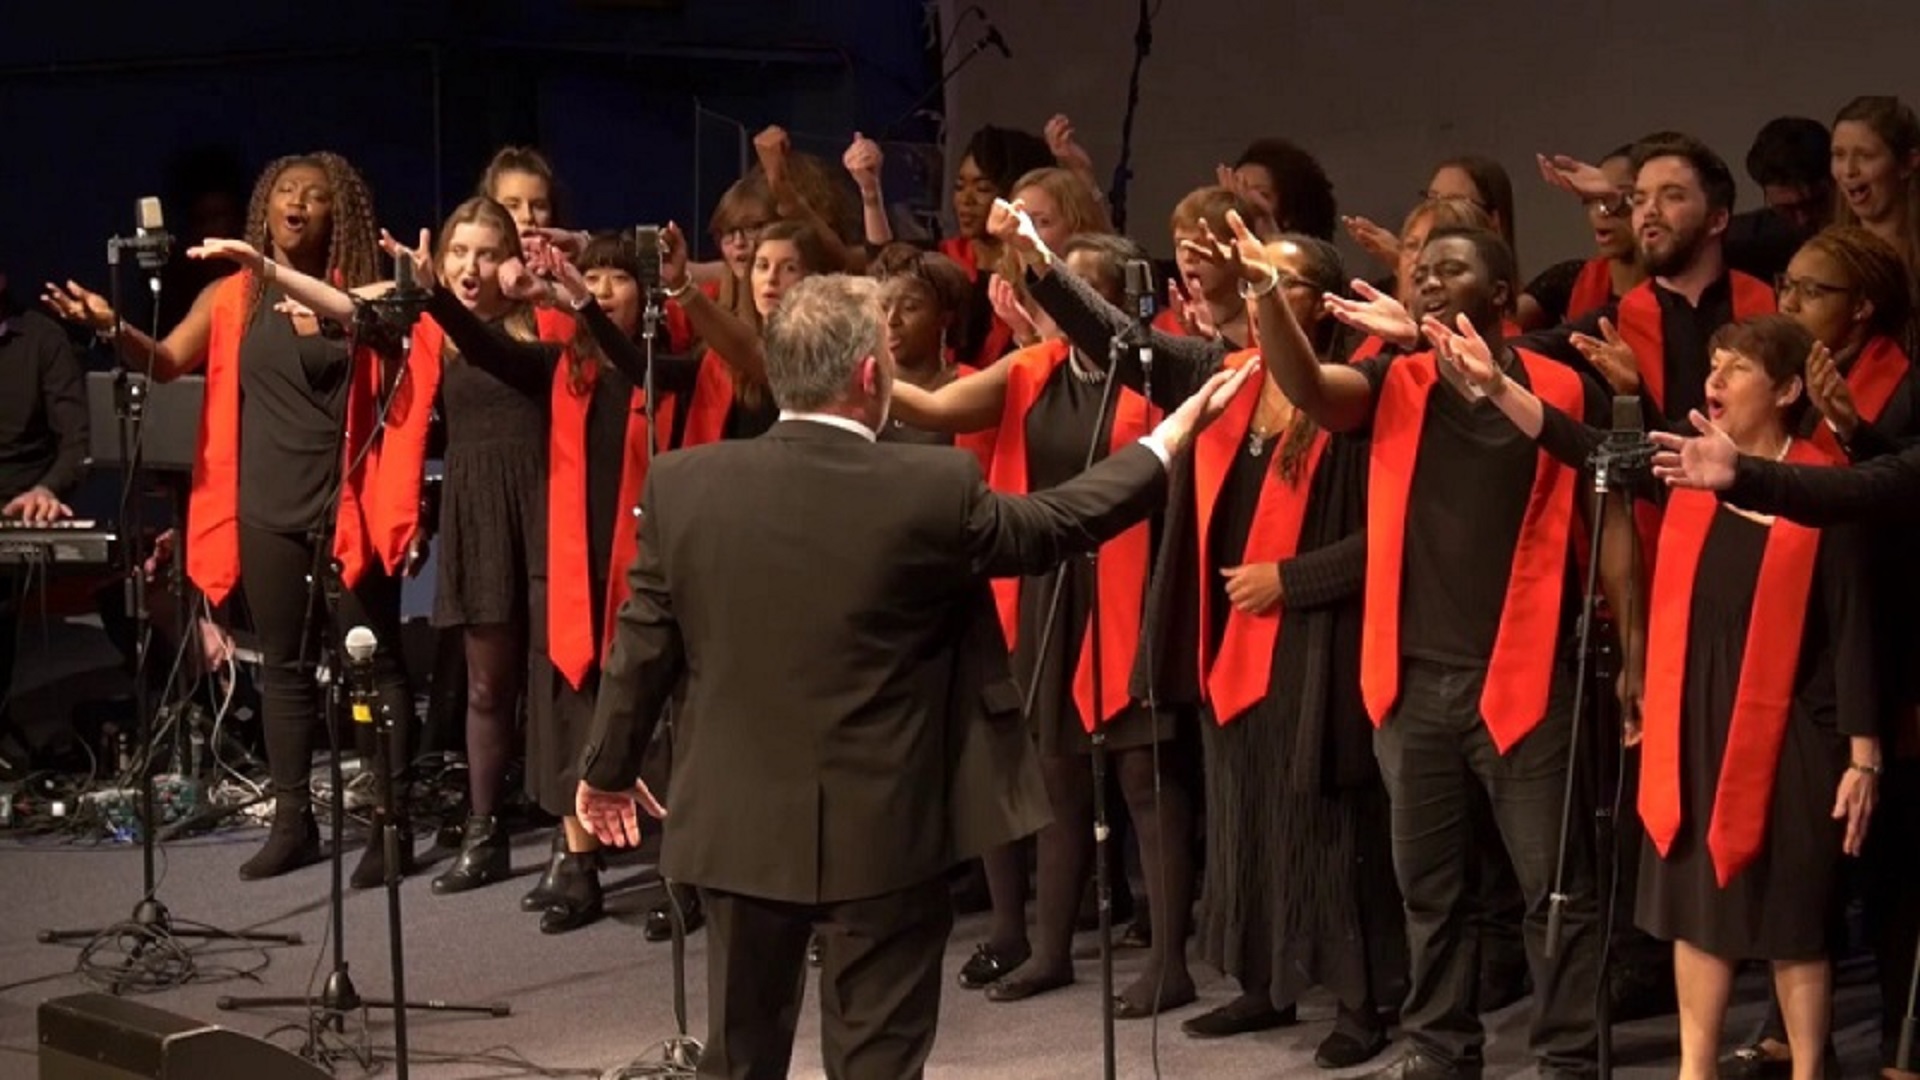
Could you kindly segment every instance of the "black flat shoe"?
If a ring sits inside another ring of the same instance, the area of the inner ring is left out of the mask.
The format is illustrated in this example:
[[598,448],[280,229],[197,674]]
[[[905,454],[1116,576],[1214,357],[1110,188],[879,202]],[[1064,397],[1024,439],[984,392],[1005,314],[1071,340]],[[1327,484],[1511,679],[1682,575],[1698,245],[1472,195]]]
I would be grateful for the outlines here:
[[1113,1006],[1115,1018],[1125,1020],[1150,1018],[1158,1013],[1174,1010],[1191,1004],[1198,999],[1196,991],[1190,979],[1182,986],[1172,986],[1163,991],[1164,995],[1156,1002],[1137,1002],[1123,993],[1114,995]]
[[1181,1030],[1190,1037],[1203,1039],[1220,1038],[1291,1026],[1297,1023],[1297,1008],[1293,1006],[1277,1011],[1263,998],[1243,997],[1182,1022]]
[[431,891],[437,895],[450,895],[478,888],[504,880],[511,876],[510,853],[507,835],[495,817],[469,817],[464,833],[461,849],[451,868],[431,881]]
[[1429,1056],[1415,1049],[1409,1049],[1402,1056],[1385,1066],[1363,1075],[1359,1080],[1481,1080],[1482,1066],[1454,1066]]
[[1316,1051],[1314,1059],[1316,1066],[1325,1069],[1344,1069],[1358,1066],[1375,1057],[1387,1047],[1389,1040],[1385,1032],[1381,1030],[1371,1031],[1364,1039],[1340,1030],[1335,1030],[1322,1041]]
[[549,860],[535,885],[521,898],[520,907],[523,912],[544,912],[554,898],[555,879],[562,861],[567,853],[564,830],[555,829]]
[[595,853],[565,854],[556,873],[552,897],[539,922],[542,934],[559,934],[578,929],[599,920],[604,914],[603,895],[596,866],[597,862]]
[[1009,1003],[1023,1000],[1072,985],[1074,981],[1072,974],[1028,977],[1006,977],[986,987],[984,993],[985,999],[998,1003]]
[[970,990],[982,990],[999,981],[1028,959],[1031,953],[1030,947],[1021,949],[1018,953],[994,949],[990,943],[981,943],[959,972],[958,980],[961,987]]
[[1759,1043],[1755,1043],[1741,1046],[1722,1057],[1718,1063],[1721,1076],[1727,1080],[1777,1080],[1792,1076],[1792,1056],[1776,1057]]

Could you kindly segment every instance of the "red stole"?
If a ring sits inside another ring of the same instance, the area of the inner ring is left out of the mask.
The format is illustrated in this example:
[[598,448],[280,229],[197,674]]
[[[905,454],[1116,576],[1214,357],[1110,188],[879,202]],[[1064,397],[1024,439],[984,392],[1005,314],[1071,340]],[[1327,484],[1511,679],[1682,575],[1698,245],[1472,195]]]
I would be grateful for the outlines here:
[[1357,364],[1379,355],[1385,347],[1385,343],[1383,339],[1375,335],[1368,335],[1361,341],[1348,358],[1348,363]]
[[691,447],[720,441],[724,434],[726,421],[734,401],[734,380],[731,367],[711,347],[702,354],[691,402],[686,404],[687,420],[679,446]]
[[[1667,365],[1661,309],[1654,282],[1649,279],[1629,290],[1620,300],[1615,321],[1621,336],[1633,351],[1643,390],[1658,414],[1665,416],[1665,382]],[[1776,312],[1774,292],[1769,285],[1739,271],[1728,271],[1732,299],[1733,321]]]
[[[1648,279],[1627,292],[1620,300],[1615,320],[1620,335],[1632,349],[1644,392],[1656,415],[1666,417],[1665,400],[1666,355],[1660,305],[1653,280]],[[1764,283],[1744,273],[1729,270],[1728,277],[1732,295],[1733,321],[1777,311],[1773,290]],[[1644,563],[1648,571],[1657,572],[1657,556],[1662,510],[1658,504],[1647,501],[1634,502],[1634,515]]]
[[[1765,839],[1774,780],[1792,702],[1798,660],[1819,546],[1820,531],[1777,518],[1770,528],[1758,574],[1727,741],[1706,837],[1717,880],[1722,888],[1757,856]],[[1668,854],[1681,825],[1681,729],[1684,724],[1709,722],[1683,713],[1683,700],[1692,598],[1700,555],[1720,503],[1714,494],[1671,488],[1662,534],[1663,557],[1655,574],[1643,712],[1642,771],[1638,807],[1649,836],[1663,858]],[[1807,442],[1795,440],[1786,460],[1806,464],[1832,464],[1831,459]]]
[[[577,691],[612,638],[615,614],[627,595],[626,570],[637,554],[637,523],[633,518],[643,490],[649,461],[644,389],[637,387],[631,391],[623,447],[616,520],[604,603],[602,640],[593,641],[591,579],[588,567],[591,522],[588,517],[589,447],[587,439],[588,416],[598,385],[598,370],[589,376],[588,385],[576,391],[563,364],[556,369],[551,395],[548,522],[549,655],[554,666]],[[656,406],[655,450],[668,450],[665,434],[672,432],[675,397],[663,396]]]
[[[1846,380],[1860,418],[1869,423],[1876,421],[1908,373],[1911,362],[1897,341],[1883,335],[1867,340],[1846,375]],[[1844,460],[1845,456],[1832,431],[1825,423],[1817,423],[1811,439],[1821,451],[1838,460]]]
[[1171,308],[1163,308],[1155,316],[1151,322],[1152,329],[1158,330],[1171,336],[1180,337],[1190,336],[1178,313]]
[[[1097,576],[1099,626],[1089,625],[1073,680],[1074,701],[1089,732],[1116,715],[1129,704],[1129,678],[1136,648],[1150,559],[1150,527],[1144,521],[1101,546]],[[1007,494],[1028,493],[1026,417],[1053,372],[1069,359],[1069,347],[1064,341],[1052,340],[1018,351],[1009,359],[1005,400],[989,477],[990,487]],[[1136,392],[1119,387],[1108,446],[1117,451],[1149,433],[1147,400]],[[995,579],[993,587],[1008,648],[1016,645],[1019,579]],[[1102,715],[1094,714],[1091,634],[1100,633],[1101,659],[1100,682]]]
[[[986,336],[971,361],[977,367],[987,367],[1011,350],[1013,339],[1012,329],[996,315],[991,315]],[[939,242],[939,251],[957,264],[965,271],[970,282],[977,282],[982,269],[979,265],[973,240],[966,237],[948,237]]]
[[1588,260],[1582,267],[1574,282],[1563,321],[1574,321],[1603,309],[1613,300],[1612,261],[1604,256]]
[[[1504,754],[1544,717],[1553,673],[1578,473],[1557,462],[1543,449],[1538,452],[1535,475],[1516,547],[1500,621],[1479,706],[1497,749]],[[1361,662],[1362,696],[1375,726],[1384,723],[1397,699],[1402,658],[1399,631],[1406,523],[1429,394],[1454,392],[1441,387],[1432,352],[1425,352],[1394,363],[1379,390],[1373,428],[1368,505],[1368,552]],[[1536,396],[1575,417],[1585,414],[1581,376],[1569,368],[1525,350],[1515,350]]]
[[[1262,615],[1230,611],[1217,656],[1210,655],[1214,577],[1222,570],[1209,560],[1213,516],[1228,474],[1246,438],[1261,395],[1263,380],[1250,379],[1222,415],[1199,435],[1194,445],[1195,491],[1200,562],[1200,676],[1218,723],[1225,726],[1266,695],[1272,683],[1272,663],[1285,606]],[[1321,430],[1315,435],[1301,473],[1293,484],[1282,478],[1270,459],[1263,462],[1264,476],[1241,563],[1286,562],[1297,553],[1301,529],[1308,509],[1313,478],[1328,442],[1327,434]],[[1225,366],[1236,369],[1258,354],[1258,350],[1244,350],[1228,357]],[[1279,435],[1269,445],[1269,454],[1279,453]]]
[[[245,331],[251,273],[243,270],[220,281],[213,296],[207,353],[205,400],[188,507],[186,565],[188,576],[214,604],[222,603],[239,581],[238,496],[240,404],[239,353]],[[398,405],[388,413],[386,435],[369,447],[377,415],[383,364],[371,349],[355,348],[350,361],[342,467],[355,466],[342,479],[331,554],[341,563],[343,580],[351,587],[375,558],[390,571],[397,571],[405,558],[412,531],[397,529],[384,509],[411,495],[413,517],[417,518],[418,476],[408,488],[404,472],[384,467],[386,459],[407,457],[409,450],[424,454],[426,417],[411,425]]]

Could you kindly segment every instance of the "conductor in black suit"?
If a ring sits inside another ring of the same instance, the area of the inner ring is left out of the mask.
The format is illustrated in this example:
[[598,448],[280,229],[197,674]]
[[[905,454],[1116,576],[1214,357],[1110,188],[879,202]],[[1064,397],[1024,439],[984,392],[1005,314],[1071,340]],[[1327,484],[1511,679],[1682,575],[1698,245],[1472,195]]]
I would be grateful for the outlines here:
[[699,886],[709,919],[709,1034],[700,1075],[744,1079],[787,1075],[810,934],[822,936],[823,1053],[829,1077],[892,1080],[921,1075],[936,1032],[942,956],[953,918],[943,873],[957,861],[1043,826],[1045,806],[986,578],[1039,573],[1140,521],[1162,501],[1167,462],[1231,397],[1246,373],[1222,373],[1138,444],[1118,451],[1073,481],[1027,498],[989,492],[973,456],[953,448],[874,443],[887,415],[893,377],[874,283],[861,278],[811,277],[788,291],[765,333],[766,372],[782,418],[765,436],[663,455],[652,468],[642,502],[641,539],[582,764],[579,816],[606,843],[638,842],[637,803],[658,811],[636,777],[658,713],[683,678],[672,814],[660,866],[665,877]]

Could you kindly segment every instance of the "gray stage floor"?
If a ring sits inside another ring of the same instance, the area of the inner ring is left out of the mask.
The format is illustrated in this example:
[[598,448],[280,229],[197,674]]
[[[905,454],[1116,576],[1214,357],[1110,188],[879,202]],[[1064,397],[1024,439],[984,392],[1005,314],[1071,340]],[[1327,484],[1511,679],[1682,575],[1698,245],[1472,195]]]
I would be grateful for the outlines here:
[[[510,1051],[539,1067],[588,1077],[632,1059],[673,1030],[669,948],[643,942],[637,924],[654,891],[642,887],[650,868],[631,864],[611,871],[613,919],[571,935],[545,938],[515,904],[529,878],[455,897],[432,897],[424,874],[407,880],[403,890],[408,984],[415,997],[509,1002],[514,1012],[502,1020],[415,1014],[410,1025],[417,1078],[540,1076],[533,1068],[429,1063],[429,1056]],[[327,968],[324,864],[269,882],[240,883],[234,871],[262,834],[249,829],[226,838],[176,843],[165,848],[160,895],[177,916],[225,927],[298,931],[306,943],[272,950],[258,980],[189,985],[143,997],[149,1004],[297,1046],[302,1010],[218,1013],[214,1001],[224,994],[305,994]],[[123,919],[140,889],[138,848],[83,849],[0,841],[4,915],[0,935],[0,1078],[34,1077],[35,1007],[43,1000],[88,988],[74,968],[77,948],[37,944],[38,929]],[[1000,1006],[953,987],[944,997],[941,1033],[928,1074],[941,1078],[1099,1076],[1098,965],[1086,962],[1075,987],[1023,1003]],[[1310,1000],[1300,1027],[1212,1043],[1189,1040],[1178,1031],[1178,1019],[1231,996],[1234,987],[1217,975],[1202,973],[1201,1004],[1169,1015],[1159,1029],[1159,1071],[1169,1077],[1316,1076],[1310,1054],[1331,1023],[1330,1002]],[[346,907],[348,956],[356,985],[367,996],[389,988],[384,892],[351,893]],[[1671,1075],[1675,1050],[1671,1018],[1624,1026],[1618,1033],[1620,1076],[1641,1080]],[[1491,1017],[1488,1076],[1496,1080],[1533,1071],[1524,1056],[1525,1003]],[[1842,995],[1841,1046],[1851,1075],[1869,1075],[1873,1024],[1865,989],[1853,986]],[[1118,1025],[1119,1075],[1154,1076],[1154,1031],[1147,1021]],[[794,1076],[820,1077],[816,1013],[810,1001],[800,1029]],[[704,934],[688,943],[688,988],[697,1035],[703,1018]],[[947,954],[948,986],[984,926],[979,916],[961,920]],[[545,854],[544,839],[527,835],[516,850],[516,865],[530,874]],[[227,951],[204,959],[208,966],[258,963],[258,954]],[[390,1017],[376,1014],[369,1023],[374,1044],[391,1044]],[[1738,1007],[1732,1032],[1752,1023],[1759,1007],[1750,1000]],[[1122,984],[1139,964],[1139,955],[1121,952],[1117,967]],[[348,1063],[339,1076],[375,1075]]]
[[[539,1068],[590,1077],[631,1060],[673,1032],[670,949],[642,941],[639,920],[656,895],[649,866],[634,862],[609,873],[611,919],[571,935],[546,938],[516,904],[531,878],[455,897],[432,897],[425,872],[403,886],[408,985],[414,997],[509,1002],[513,1015],[498,1020],[415,1013],[410,1027],[417,1078],[468,1078],[549,1075],[535,1069],[429,1062],[446,1054],[515,1053]],[[256,982],[192,983],[141,999],[162,1008],[297,1047],[303,1010],[219,1013],[214,1002],[229,994],[302,995],[316,989],[329,964],[324,864],[269,882],[241,883],[234,872],[264,834],[252,829],[164,847],[160,895],[178,917],[223,927],[298,931],[306,941],[300,946],[202,956],[204,968],[266,963]],[[39,929],[105,923],[127,917],[141,889],[139,848],[28,845],[0,830],[0,1079],[35,1077],[36,1008],[42,1000],[90,989],[75,969],[78,948],[37,944]],[[1101,1049],[1097,963],[1080,963],[1078,985],[1022,1003],[997,1006],[951,982],[984,931],[984,916],[961,919],[949,947],[941,1030],[928,1073],[937,1079],[1099,1077]],[[1236,987],[1216,974],[1199,970],[1201,1002],[1162,1019],[1157,1035],[1159,1073],[1171,1077],[1315,1076],[1311,1052],[1332,1025],[1331,1001],[1310,997],[1299,1027],[1229,1040],[1196,1042],[1179,1033],[1178,1020],[1232,997]],[[97,632],[41,622],[24,635],[20,683],[28,716],[63,716],[68,703],[34,695],[80,684],[92,695],[113,691],[112,656]],[[362,995],[386,994],[389,986],[384,892],[350,893],[346,907],[347,959]],[[1639,1080],[1671,1076],[1677,1052],[1674,1021],[1669,1017],[1621,1027],[1617,1034],[1619,1077]],[[1839,1001],[1838,1040],[1848,1076],[1873,1076],[1874,1010],[1860,971],[1848,971]],[[1526,1002],[1490,1018],[1489,1080],[1533,1073],[1525,1054]],[[1155,1076],[1155,1029],[1147,1020],[1118,1026],[1118,1073],[1126,1078]],[[689,939],[687,984],[695,1035],[704,1031],[704,934]],[[820,1077],[817,1012],[810,1001],[801,1023],[793,1075]],[[1751,1030],[1760,1013],[1758,980],[1749,976],[1728,1030],[1735,1036]],[[543,834],[520,837],[515,862],[530,875],[545,858]],[[390,1016],[373,1015],[369,1027],[374,1045],[391,1046]],[[1116,979],[1124,987],[1143,960],[1140,954],[1120,953]],[[337,1070],[341,1077],[376,1075],[349,1063]]]

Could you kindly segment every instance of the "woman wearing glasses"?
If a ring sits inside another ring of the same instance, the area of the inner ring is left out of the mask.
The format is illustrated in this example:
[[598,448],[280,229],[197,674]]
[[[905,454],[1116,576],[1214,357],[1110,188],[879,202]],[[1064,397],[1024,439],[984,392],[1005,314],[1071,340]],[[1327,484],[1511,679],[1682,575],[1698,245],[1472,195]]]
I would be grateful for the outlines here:
[[1544,271],[1529,283],[1519,300],[1516,321],[1527,331],[1574,321],[1603,310],[1646,278],[1646,271],[1640,262],[1631,224],[1630,200],[1634,178],[1630,146],[1622,146],[1604,157],[1597,166],[1614,188],[1614,195],[1604,197],[1588,196],[1581,198],[1596,242],[1597,255],[1586,260],[1567,260]]

